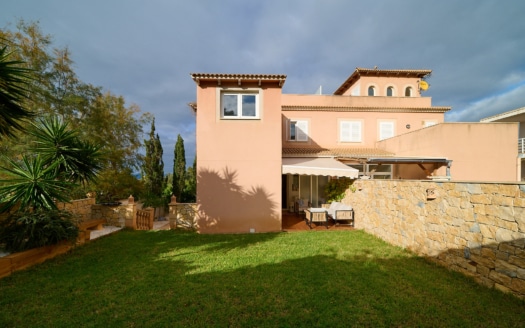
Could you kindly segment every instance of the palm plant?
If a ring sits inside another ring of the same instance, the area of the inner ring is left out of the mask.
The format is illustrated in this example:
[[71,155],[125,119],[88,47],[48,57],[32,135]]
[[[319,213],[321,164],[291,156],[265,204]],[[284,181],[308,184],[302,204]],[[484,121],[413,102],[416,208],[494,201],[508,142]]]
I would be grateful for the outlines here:
[[10,167],[0,167],[0,172],[9,177],[9,179],[0,180],[0,204],[0,213],[8,211],[19,205],[19,211],[25,211],[30,208],[56,209],[56,201],[69,202],[69,193],[77,183],[84,183],[94,179],[101,167],[100,161],[101,155],[99,147],[88,142],[80,140],[76,131],[70,129],[67,123],[55,118],[39,120],[28,133],[35,138],[33,152],[38,155],[33,157],[23,156],[20,163],[10,159],[5,159]]
[[59,162],[55,162],[53,165],[45,166],[39,155],[31,159],[26,156],[22,157],[22,163],[18,163],[10,159],[6,159],[11,168],[1,167],[3,173],[9,176],[11,179],[0,180],[0,184],[8,183],[0,186],[0,199],[3,203],[0,207],[0,214],[18,206],[20,211],[24,211],[30,208],[39,208],[56,209],[55,200],[68,202],[67,191],[71,186],[71,182],[57,180],[56,171]]
[[20,66],[23,62],[14,60],[10,60],[11,53],[7,53],[7,47],[0,48],[0,136],[13,136],[14,130],[24,130],[19,122],[34,115],[22,105],[23,100],[28,96],[28,83],[32,79],[31,70]]
[[51,166],[56,163],[55,170],[55,174],[64,180],[79,183],[85,183],[94,179],[102,167],[100,159],[102,155],[99,146],[89,142],[80,139],[77,131],[69,128],[69,124],[56,118],[47,118],[39,121],[27,132],[31,135],[35,137],[34,145],[31,149],[42,157],[44,166]]

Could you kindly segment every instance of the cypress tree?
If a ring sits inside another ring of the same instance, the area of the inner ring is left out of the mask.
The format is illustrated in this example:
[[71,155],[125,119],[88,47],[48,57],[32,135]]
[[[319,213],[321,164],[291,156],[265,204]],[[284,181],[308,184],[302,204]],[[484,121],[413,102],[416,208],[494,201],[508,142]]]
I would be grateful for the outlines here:
[[186,172],[185,151],[184,146],[184,142],[183,138],[178,134],[177,140],[174,151],[173,181],[173,194],[177,197],[177,201],[182,202],[186,200],[181,197],[185,188]]
[[147,197],[159,199],[162,195],[164,180],[164,164],[162,159],[163,151],[159,136],[158,134],[155,134],[155,120],[153,119],[149,136],[149,140],[144,140],[146,151],[143,167],[143,178]]

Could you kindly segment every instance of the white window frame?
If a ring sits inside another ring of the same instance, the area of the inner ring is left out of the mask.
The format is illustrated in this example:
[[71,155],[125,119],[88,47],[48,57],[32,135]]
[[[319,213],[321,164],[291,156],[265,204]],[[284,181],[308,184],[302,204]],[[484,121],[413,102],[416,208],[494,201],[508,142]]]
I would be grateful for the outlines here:
[[287,124],[288,134],[288,141],[297,142],[307,142],[309,139],[309,124],[308,120],[302,119],[290,119]]
[[339,141],[342,142],[356,142],[354,143],[362,142],[363,125],[362,121],[356,120],[340,120],[339,123]]
[[380,121],[378,122],[379,140],[382,140],[390,138],[395,136],[395,122],[393,121]]
[[[260,96],[258,90],[252,90],[248,91],[242,90],[222,90],[220,94],[220,119],[231,120],[240,119],[247,120],[245,119],[251,120],[251,119],[255,120],[260,119]],[[224,96],[237,96],[237,115],[225,115]],[[243,115],[243,96],[255,96],[255,116]]]
[[368,177],[371,179],[392,179],[393,173],[393,164],[382,164],[381,167],[387,167],[387,170],[383,170],[379,172],[376,171],[372,172],[374,168],[378,167],[378,164],[347,164],[347,166],[357,169],[359,172],[358,174],[360,178],[364,176]]
[[439,123],[435,120],[424,120],[423,123],[423,127],[429,127],[437,124]]
[[[388,86],[387,87],[385,91],[385,95],[389,97],[393,97],[396,96],[396,91],[394,87],[395,86],[390,85]],[[388,95],[388,91],[391,90],[391,95]]]

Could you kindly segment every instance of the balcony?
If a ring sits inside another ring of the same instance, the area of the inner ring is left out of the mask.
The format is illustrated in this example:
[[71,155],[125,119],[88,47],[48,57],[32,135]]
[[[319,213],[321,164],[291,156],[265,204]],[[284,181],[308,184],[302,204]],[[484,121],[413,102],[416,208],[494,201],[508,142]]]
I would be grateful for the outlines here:
[[525,154],[525,138],[519,138],[518,141],[518,153],[521,154]]

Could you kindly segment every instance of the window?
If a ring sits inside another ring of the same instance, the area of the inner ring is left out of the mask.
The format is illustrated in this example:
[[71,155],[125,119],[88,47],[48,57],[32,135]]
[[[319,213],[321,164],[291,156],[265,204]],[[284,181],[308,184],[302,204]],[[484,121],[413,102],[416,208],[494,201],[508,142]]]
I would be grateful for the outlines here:
[[437,122],[432,120],[425,120],[427,121],[423,121],[423,126],[426,127],[432,126],[437,124]]
[[386,122],[379,122],[379,140],[381,140],[393,137],[394,135],[394,129],[395,127],[394,122],[390,122],[384,121]]
[[393,87],[391,86],[390,85],[387,89],[387,95],[388,97],[392,97],[393,95]]
[[405,96],[407,97],[411,97],[412,95],[412,88],[410,87],[406,87],[405,92]]
[[339,137],[341,142],[362,142],[362,125],[361,121],[341,121],[340,126]]
[[221,118],[230,119],[235,119],[239,118],[244,119],[255,119],[259,118],[259,114],[258,93],[229,93],[222,93],[221,106]]
[[375,96],[375,88],[372,86],[371,85],[368,89],[368,96]]
[[347,165],[358,170],[359,170],[359,177],[366,176],[370,177],[372,179],[392,179],[392,165],[390,164],[349,164]]
[[290,120],[289,123],[289,140],[292,141],[308,141],[308,121],[304,120]]

